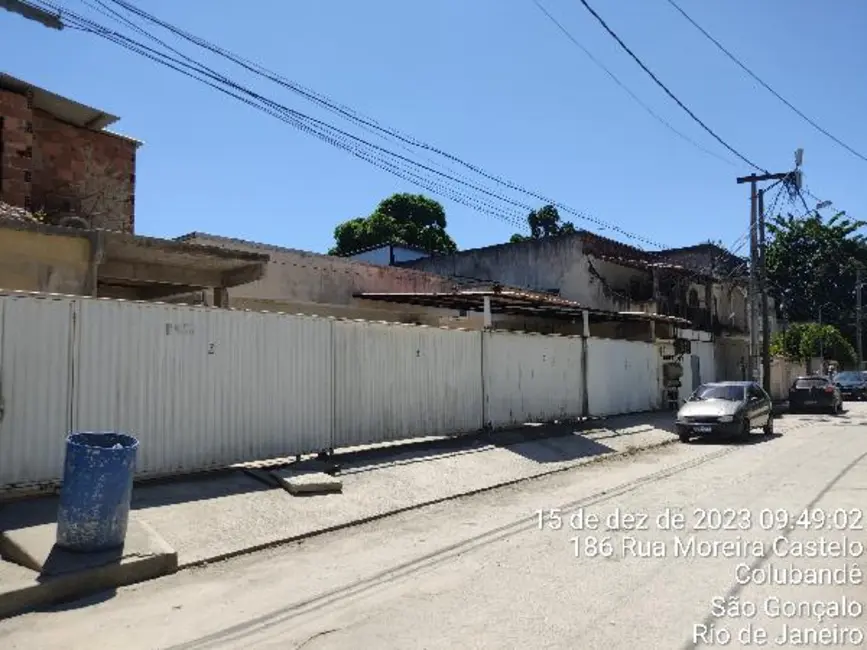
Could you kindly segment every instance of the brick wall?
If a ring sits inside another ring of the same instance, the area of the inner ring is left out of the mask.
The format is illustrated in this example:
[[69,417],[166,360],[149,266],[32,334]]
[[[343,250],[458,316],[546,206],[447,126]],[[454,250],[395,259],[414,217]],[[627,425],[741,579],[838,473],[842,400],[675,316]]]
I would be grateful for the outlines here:
[[134,203],[136,142],[105,132],[86,129],[63,123],[47,113],[29,106],[27,97],[6,91],[0,91],[0,114],[3,118],[1,167],[2,183],[0,198],[8,203],[37,211],[44,210],[53,222],[65,215],[81,216],[93,227],[126,232],[134,232]]
[[12,205],[30,209],[32,200],[31,192],[32,170],[32,112],[29,106],[27,97],[9,92],[0,90],[0,199]]

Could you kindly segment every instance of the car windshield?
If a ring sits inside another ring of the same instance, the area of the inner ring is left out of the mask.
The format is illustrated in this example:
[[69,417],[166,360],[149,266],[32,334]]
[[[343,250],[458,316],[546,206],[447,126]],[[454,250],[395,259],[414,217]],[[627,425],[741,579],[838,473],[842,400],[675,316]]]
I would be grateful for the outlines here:
[[721,400],[741,402],[745,399],[745,387],[738,385],[706,385],[698,388],[689,400],[692,401]]
[[803,389],[820,388],[826,386],[828,383],[827,379],[823,378],[802,378],[797,380],[795,384],[795,388],[799,389]]
[[854,371],[848,371],[844,372],[841,372],[836,375],[835,379],[839,381],[848,382],[860,382],[864,381],[864,377],[863,373],[858,372]]

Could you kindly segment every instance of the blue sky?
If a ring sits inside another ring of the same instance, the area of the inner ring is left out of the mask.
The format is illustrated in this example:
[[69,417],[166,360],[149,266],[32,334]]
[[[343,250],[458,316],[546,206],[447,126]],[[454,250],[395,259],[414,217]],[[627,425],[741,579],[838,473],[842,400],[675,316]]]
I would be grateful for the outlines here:
[[[282,0],[136,0],[137,6],[397,129],[587,214],[671,247],[715,239],[731,245],[744,231],[749,220],[748,187],[735,185],[735,177],[752,171],[744,164],[727,164],[690,146],[651,117],[554,27],[530,0],[317,0],[311,3]],[[57,32],[0,11],[0,57],[6,72],[123,118],[112,128],[145,141],[137,165],[137,232],[171,237],[195,230],[322,252],[330,246],[335,224],[369,213],[383,197],[416,187],[198,83],[92,35],[70,30]],[[867,164],[821,135],[749,78],[663,0],[591,0],[590,4],[663,81],[724,140],[771,172],[790,169],[795,147],[805,148],[805,177],[811,192],[856,216],[865,216]],[[867,154],[867,45],[867,5],[861,0],[761,0],[679,0],[688,13],[789,101],[855,149]],[[661,92],[575,0],[541,0],[572,34],[646,103],[679,130],[722,156],[733,158]],[[445,199],[450,232],[462,249],[506,241],[515,227]],[[286,105],[343,126],[338,119],[285,90],[205,53],[188,52]],[[72,10],[111,23],[78,0],[57,0]],[[576,218],[576,225],[614,235]]]

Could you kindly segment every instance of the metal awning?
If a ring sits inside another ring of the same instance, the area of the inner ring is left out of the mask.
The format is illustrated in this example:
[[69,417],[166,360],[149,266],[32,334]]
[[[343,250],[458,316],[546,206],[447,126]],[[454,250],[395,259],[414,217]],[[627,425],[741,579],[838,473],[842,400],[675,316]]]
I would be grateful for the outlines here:
[[485,298],[489,299],[491,313],[525,316],[536,316],[568,320],[581,319],[585,311],[596,320],[615,320],[656,321],[677,324],[689,324],[685,319],[641,312],[619,312],[596,309],[584,306],[579,303],[547,294],[503,289],[505,290],[468,290],[443,293],[355,293],[354,298],[461,311],[484,311]]

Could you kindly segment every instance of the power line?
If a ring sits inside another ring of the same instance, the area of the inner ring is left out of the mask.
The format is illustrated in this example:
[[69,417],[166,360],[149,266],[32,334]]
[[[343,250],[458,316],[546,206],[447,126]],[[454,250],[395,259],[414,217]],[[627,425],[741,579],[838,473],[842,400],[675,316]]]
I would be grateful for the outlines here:
[[[63,8],[64,19],[79,29],[89,32],[188,76],[270,115],[399,177],[455,200],[474,209],[491,214],[510,223],[525,227],[522,216],[504,214],[502,208],[492,205],[489,200],[467,195],[454,188],[450,181],[527,211],[532,207],[501,196],[399,155],[276,102],[250,90],[183,54],[126,19],[120,21],[180,55],[181,59],[169,56],[137,41]],[[601,227],[611,229],[634,239],[638,239],[664,249],[664,245],[627,233],[620,228],[593,218],[583,216]],[[441,176],[439,181],[423,176],[425,172]],[[50,6],[57,10],[62,9],[47,0],[41,0],[42,4]],[[549,200],[553,205],[562,205]],[[104,8],[104,2],[97,0]]]
[[[466,182],[378,146],[316,119],[282,105],[230,80],[197,62],[189,63],[168,55],[68,11],[64,11],[65,24],[96,35],[201,82],[270,115],[399,177],[470,207],[497,217],[517,227],[524,226],[520,215],[506,213],[486,200],[468,196],[449,185],[419,175],[418,171],[411,171],[412,166],[423,172],[429,172],[526,211],[533,208],[529,205],[496,194],[486,189]],[[218,84],[229,86],[230,91]],[[391,156],[394,160],[389,161],[387,156]]]
[[756,74],[702,27],[673,0],[667,0],[681,15],[731,60],[752,78],[786,106],[821,133],[863,161],[867,162],[867,156],[863,155],[819,125],[782,96]]
[[608,25],[594,9],[590,6],[586,0],[579,0],[586,9],[590,13],[629,56],[652,78],[654,82],[696,122],[708,133],[728,150],[751,167],[768,174],[766,170],[752,162],[726,142],[692,112],[640,59]]
[[120,7],[196,45],[231,61],[247,70],[281,85],[330,110],[340,114],[356,123],[365,125],[412,146],[434,153],[463,166],[491,181],[527,195],[545,203],[550,204],[567,213],[618,233],[630,239],[661,248],[661,244],[609,224],[518,184],[493,174],[441,149],[381,125],[373,119],[365,117],[348,107],[337,104],[325,96],[305,88],[266,68],[192,34],[154,16],[123,0],[110,0]]
[[729,165],[735,165],[732,161],[704,147],[674,127],[644,102],[609,69],[590,52],[554,15],[549,12],[539,0],[531,0],[535,5],[559,30],[570,41],[577,47],[598,67],[604,72],[640,106],[650,115],[673,133],[699,150]]

